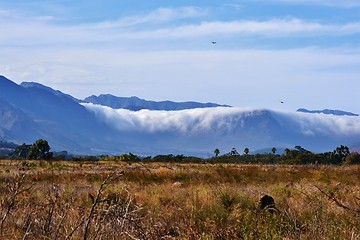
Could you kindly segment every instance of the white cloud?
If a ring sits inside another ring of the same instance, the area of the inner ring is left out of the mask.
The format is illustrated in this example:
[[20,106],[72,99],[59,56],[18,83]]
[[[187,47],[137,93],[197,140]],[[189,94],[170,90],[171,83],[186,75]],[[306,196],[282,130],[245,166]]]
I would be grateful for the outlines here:
[[207,10],[195,7],[182,7],[180,8],[160,8],[142,15],[138,15],[127,17],[120,19],[116,20],[84,25],[85,28],[94,29],[115,29],[140,25],[149,27],[149,24],[158,24],[171,22],[177,20],[183,19],[194,18],[207,15]]
[[347,137],[356,136],[360,135],[360,117],[342,116],[338,116],[322,114],[296,113],[284,113],[284,112],[280,114],[284,117],[284,119],[288,118],[295,123],[304,135],[310,135],[315,136],[319,134],[333,138],[340,137]]
[[[184,134],[190,134],[202,131],[209,131],[214,128],[228,130],[231,128],[226,121],[217,121],[221,118],[226,118],[235,112],[240,113],[238,109],[229,108],[203,109],[196,109],[177,111],[157,111],[143,110],[135,112],[123,109],[117,109],[117,110],[102,106],[89,103],[89,104],[83,103],[84,106],[95,113],[99,121],[103,121],[121,131],[160,132],[166,131],[177,132]],[[243,111],[244,115],[247,111]]]
[[[286,128],[291,127],[290,135],[298,130],[304,135],[316,135],[334,137],[360,137],[360,117],[336,116],[332,115],[318,114],[295,113],[245,108],[225,108],[221,107],[215,108],[194,109],[177,111],[157,111],[143,110],[135,112],[123,109],[116,109],[88,103],[83,103],[85,107],[96,114],[98,120],[104,122],[120,131],[159,132],[167,131],[175,133],[180,133],[184,135],[189,135],[200,133],[215,134],[238,134],[242,130],[253,130],[266,123],[268,128],[274,127],[274,124],[281,123],[280,126]],[[259,132],[265,129],[258,129]]]
[[[267,37],[276,38],[284,37],[291,38],[302,36],[337,36],[352,35],[360,33],[360,22],[351,22],[340,24],[331,24],[294,18],[278,18],[261,21],[255,20],[220,21],[216,20],[202,21],[193,17],[207,16],[207,10],[193,7],[184,7],[182,8],[160,8],[148,13],[141,15],[125,17],[117,20],[87,24],[80,24],[66,25],[63,23],[54,21],[55,18],[51,16],[29,16],[16,14],[12,15],[10,11],[4,11],[0,12],[0,31],[4,33],[0,35],[0,46],[7,47],[16,45],[21,46],[41,46],[50,45],[54,46],[61,45],[78,46],[86,44],[111,44],[119,45],[120,43],[129,45],[134,40],[145,41],[145,43],[151,39],[159,41],[158,45],[167,40],[171,39],[175,40],[204,38],[210,36],[217,36],[221,35],[222,37],[238,35]],[[192,22],[176,20],[192,19]]]
[[[331,151],[340,145],[352,145],[358,142],[360,135],[360,117],[335,116],[331,115],[296,113],[246,108],[216,108],[194,109],[178,111],[158,111],[142,110],[137,112],[121,109],[116,110],[106,107],[90,104],[83,104],[89,111],[93,112],[98,120],[114,128],[114,130],[119,131],[119,135],[125,137],[137,136],[141,139],[146,139],[150,136],[163,147],[163,151],[169,148],[185,150],[204,149],[206,153],[216,147],[229,150],[233,147],[240,149],[247,147],[253,150],[272,147],[292,147],[300,145],[312,151],[318,152]],[[148,142],[139,140],[138,144],[148,145]]]
[[240,10],[243,9],[243,5],[239,4],[230,3],[226,3],[222,6],[229,8],[232,8],[236,10]]
[[287,36],[292,38],[296,36],[329,36],[352,35],[356,34],[360,32],[360,22],[341,24],[336,25],[305,21],[298,19],[272,19],[274,20],[262,21],[230,21],[226,22],[222,21],[204,22],[197,24],[180,26],[172,29],[159,29],[155,31],[143,32],[135,33],[132,37],[160,38],[161,36],[176,37],[187,37],[202,36],[224,34],[233,34],[252,35],[277,38]]

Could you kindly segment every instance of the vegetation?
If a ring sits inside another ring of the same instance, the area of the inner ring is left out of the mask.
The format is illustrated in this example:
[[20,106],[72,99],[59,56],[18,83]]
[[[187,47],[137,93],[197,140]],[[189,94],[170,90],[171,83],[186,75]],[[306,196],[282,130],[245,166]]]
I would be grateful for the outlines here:
[[[244,239],[360,239],[360,166],[298,165],[272,165],[209,163],[184,163],[106,161],[82,161],[2,160],[0,164],[0,239],[7,239]],[[259,208],[259,200],[264,194],[274,198],[277,211],[273,213]]]
[[[248,148],[244,148],[244,154],[240,155],[234,147],[229,153],[221,155],[219,149],[214,149],[214,156],[208,159],[181,155],[164,155],[141,157],[131,153],[114,156],[93,156],[73,157],[69,160],[62,161],[70,156],[66,151],[52,155],[48,142],[40,139],[31,145],[24,144],[16,147],[9,157],[14,160],[0,160],[0,239],[181,239],[360,239],[360,165],[360,153],[351,153],[347,146],[339,146],[332,152],[316,154],[296,145],[294,149],[285,149],[284,154],[276,154],[277,148],[271,148],[271,153],[251,154]],[[276,201],[271,203],[271,208],[267,208],[258,202],[265,197]]]
[[50,147],[47,141],[42,139],[38,139],[34,144],[32,144],[27,155],[27,159],[46,160],[50,159],[52,158],[52,154],[50,151]]
[[[360,164],[360,154],[355,152],[351,153],[348,147],[342,145],[336,148],[333,152],[317,153],[313,153],[310,151],[299,146],[297,146],[293,149],[285,149],[284,154],[276,154],[277,150],[274,146],[271,150],[271,153],[255,154],[250,154],[249,148],[244,148],[244,154],[240,155],[236,149],[232,148],[230,152],[220,155],[220,151],[217,147],[214,151],[214,157],[208,158],[202,158],[190,156],[168,154],[168,155],[147,156],[147,157],[138,156],[132,153],[128,153],[117,156],[75,156],[69,155],[66,151],[54,153],[50,152],[50,147],[47,141],[42,139],[40,139],[31,145],[23,144],[16,147],[8,156],[4,155],[0,156],[0,159],[4,159],[8,158],[12,159],[57,160],[91,161],[101,161],[148,162],[169,162],[198,163],[202,162],[217,163],[261,164],[347,164]],[[13,147],[14,143],[10,143],[11,146]]]
[[47,141],[42,139],[38,139],[36,142],[31,145],[23,144],[16,147],[12,153],[10,153],[10,157],[17,159],[27,159],[44,160],[48,160],[52,158],[54,153],[50,152],[50,147]]

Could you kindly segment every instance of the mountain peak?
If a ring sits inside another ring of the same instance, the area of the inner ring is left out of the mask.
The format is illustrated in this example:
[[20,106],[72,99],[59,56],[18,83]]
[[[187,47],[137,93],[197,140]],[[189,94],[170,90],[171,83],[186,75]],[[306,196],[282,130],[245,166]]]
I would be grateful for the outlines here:
[[22,82],[20,85],[21,87],[30,89],[31,88],[39,89],[50,93],[54,95],[59,96],[66,97],[74,101],[79,102],[79,100],[75,98],[68,94],[66,94],[58,90],[55,90],[52,88],[39,83],[33,82]]

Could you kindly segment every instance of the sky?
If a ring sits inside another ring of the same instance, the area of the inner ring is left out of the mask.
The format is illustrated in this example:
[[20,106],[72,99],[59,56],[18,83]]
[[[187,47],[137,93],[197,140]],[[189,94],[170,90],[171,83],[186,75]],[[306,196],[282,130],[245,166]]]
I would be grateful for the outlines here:
[[360,106],[358,102],[360,85],[360,0],[223,0],[182,1],[86,0],[0,0],[0,74],[16,82],[33,81],[52,87],[81,99],[91,95],[108,94],[119,96],[136,96],[149,100],[156,100],[213,102],[240,107],[247,107],[294,111],[299,108],[316,109],[337,109],[360,113]]

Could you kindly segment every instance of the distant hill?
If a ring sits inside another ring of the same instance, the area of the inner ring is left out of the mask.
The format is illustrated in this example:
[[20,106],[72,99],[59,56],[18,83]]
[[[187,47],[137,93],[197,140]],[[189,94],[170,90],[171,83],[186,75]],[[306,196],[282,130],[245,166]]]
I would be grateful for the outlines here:
[[169,111],[191,109],[199,108],[220,107],[231,107],[227,105],[222,105],[214,103],[202,103],[189,101],[187,102],[183,102],[161,101],[158,102],[154,101],[149,101],[135,97],[118,97],[108,94],[102,94],[98,96],[93,95],[84,99],[83,102],[96,104],[113,108],[114,109],[127,109],[133,111],[138,111],[143,109],[154,110],[162,110]]
[[[31,143],[40,138],[48,140],[51,146],[57,150],[67,150],[76,153],[87,153],[102,152],[106,153],[115,148],[112,144],[113,141],[108,140],[106,137],[112,138],[114,133],[110,127],[98,122],[93,114],[68,95],[36,83],[26,83],[19,85],[0,75],[0,138],[5,140],[14,142],[19,144],[24,143]],[[105,147],[105,149],[95,147],[99,145]]]
[[15,149],[18,145],[11,142],[1,141],[0,142],[0,155],[7,155],[11,152],[15,150]]
[[309,110],[302,108],[301,108],[297,110],[297,112],[310,113],[315,113],[330,114],[338,116],[358,116],[360,115],[349,112],[338,110],[325,109],[323,110]]
[[[23,83],[19,85],[0,75],[0,141],[18,144],[30,144],[40,138],[47,140],[51,146],[51,150],[60,152],[64,150],[74,154],[90,155],[132,153],[145,156],[163,154],[179,154],[201,156],[213,156],[214,149],[218,148],[222,154],[234,148],[241,154],[246,146],[253,154],[258,150],[270,149],[276,146],[280,155],[283,148],[291,148],[298,145],[315,152],[331,151],[340,145],[359,146],[360,132],[360,117],[352,117],[333,115],[308,114],[297,112],[284,112],[265,109],[245,109],[230,107],[221,107],[217,104],[204,104],[191,102],[177,103],[169,101],[161,102],[148,101],[137,98],[126,98],[128,102],[126,106],[131,110],[118,108],[125,105],[111,105],[113,108],[91,103],[81,102],[69,95],[37,83]],[[113,101],[118,102],[119,98],[108,95],[102,95]],[[150,110],[133,111],[147,108]]]

